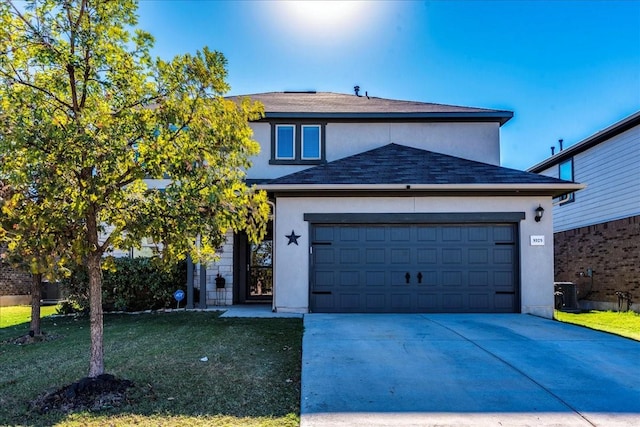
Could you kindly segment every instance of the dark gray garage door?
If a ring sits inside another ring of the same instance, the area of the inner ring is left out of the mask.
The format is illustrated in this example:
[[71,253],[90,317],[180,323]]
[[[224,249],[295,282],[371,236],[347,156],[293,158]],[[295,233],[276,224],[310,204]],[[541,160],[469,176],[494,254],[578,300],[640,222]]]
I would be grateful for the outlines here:
[[310,311],[315,312],[456,312],[519,312],[519,292],[517,279],[516,224],[428,225],[311,224],[312,237],[310,283]]

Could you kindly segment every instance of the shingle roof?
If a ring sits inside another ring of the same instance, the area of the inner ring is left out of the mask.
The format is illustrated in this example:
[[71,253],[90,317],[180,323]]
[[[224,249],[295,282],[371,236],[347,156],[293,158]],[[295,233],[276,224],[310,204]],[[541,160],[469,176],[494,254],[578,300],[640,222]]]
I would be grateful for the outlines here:
[[246,96],[253,100],[261,102],[265,107],[266,118],[292,118],[303,117],[326,118],[370,118],[374,119],[389,118],[441,119],[454,120],[470,120],[499,121],[502,125],[513,116],[513,112],[508,111],[420,102],[388,99],[369,96],[360,96],[327,92],[272,92],[228,97],[234,101]]
[[314,167],[269,181],[268,185],[297,184],[355,184],[366,185],[389,184],[537,184],[567,184],[568,182],[554,178],[460,158],[392,143],[375,149]]

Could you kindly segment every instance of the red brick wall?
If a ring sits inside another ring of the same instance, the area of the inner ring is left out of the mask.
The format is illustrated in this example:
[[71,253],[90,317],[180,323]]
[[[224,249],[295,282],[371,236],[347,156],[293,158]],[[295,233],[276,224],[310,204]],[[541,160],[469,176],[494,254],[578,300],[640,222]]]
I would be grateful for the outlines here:
[[4,262],[0,261],[0,296],[11,295],[26,295],[30,294],[31,279],[30,275],[19,270],[17,270],[11,267]]
[[[577,284],[579,297],[594,301],[617,302],[616,291],[625,291],[630,293],[635,304],[640,304],[640,215],[623,219],[556,233],[554,235],[555,281],[570,281]],[[587,271],[590,267],[593,271],[593,278],[587,277]]]

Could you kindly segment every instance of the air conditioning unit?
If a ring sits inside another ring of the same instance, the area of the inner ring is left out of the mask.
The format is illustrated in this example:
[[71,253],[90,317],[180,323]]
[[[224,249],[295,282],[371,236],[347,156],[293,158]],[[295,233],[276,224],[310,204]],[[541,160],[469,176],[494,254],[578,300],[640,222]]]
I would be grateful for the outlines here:
[[561,311],[579,313],[580,311],[579,307],[578,307],[577,290],[575,283],[571,282],[554,282],[555,308]]

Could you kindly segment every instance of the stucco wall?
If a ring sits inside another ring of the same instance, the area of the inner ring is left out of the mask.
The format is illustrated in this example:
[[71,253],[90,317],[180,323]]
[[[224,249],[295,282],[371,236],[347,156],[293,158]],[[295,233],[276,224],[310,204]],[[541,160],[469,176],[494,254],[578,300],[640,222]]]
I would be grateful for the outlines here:
[[[389,144],[394,143],[496,165],[500,165],[499,124],[489,123],[330,123],[326,124],[326,149],[327,161],[332,161]],[[250,124],[254,132],[253,138],[259,142],[262,148],[260,154],[252,159],[253,165],[249,172],[249,178],[258,179],[275,178],[302,170],[310,166],[269,165],[271,154],[271,128],[269,123],[260,122]]]
[[[307,312],[309,301],[309,225],[303,218],[304,213],[427,213],[504,212],[525,212],[526,218],[520,224],[520,252],[521,312],[551,318],[553,314],[553,237],[551,211],[551,198],[547,197],[406,197],[355,197],[309,198],[277,197],[274,224],[274,281],[275,285],[274,306],[280,312]],[[541,222],[534,222],[533,212],[540,204],[545,210],[545,215]],[[530,246],[531,235],[544,236],[545,246]],[[299,245],[289,244],[286,236],[293,230],[301,236],[298,240]]]

